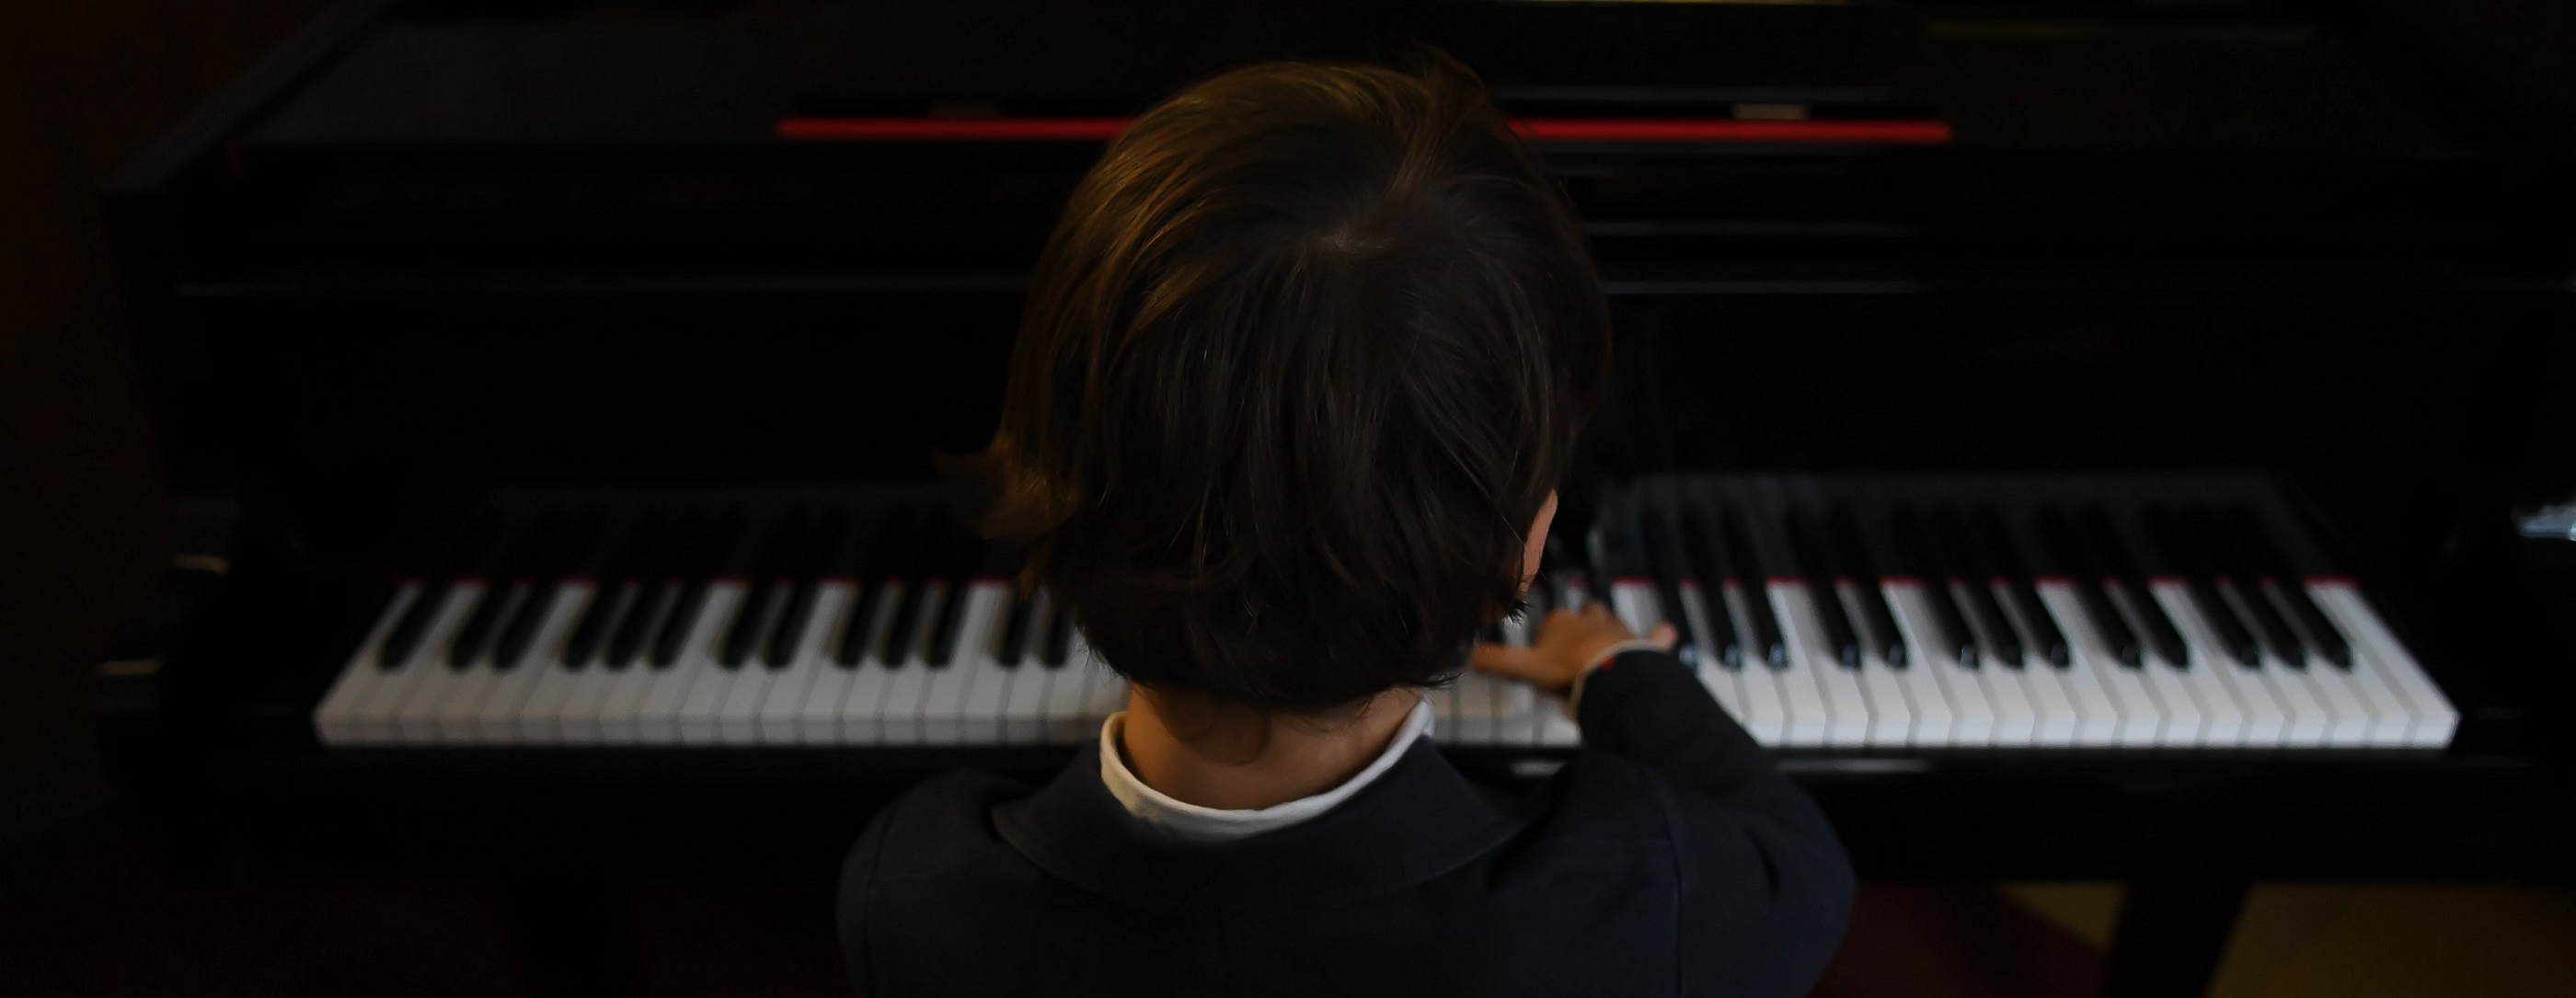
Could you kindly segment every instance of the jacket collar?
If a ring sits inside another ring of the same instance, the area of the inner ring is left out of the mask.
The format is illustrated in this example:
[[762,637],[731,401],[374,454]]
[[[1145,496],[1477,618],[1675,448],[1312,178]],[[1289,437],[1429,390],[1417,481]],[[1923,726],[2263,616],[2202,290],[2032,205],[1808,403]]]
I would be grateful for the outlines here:
[[1286,828],[1234,841],[1190,842],[1151,829],[1130,815],[1101,782],[1097,743],[1087,746],[1053,781],[1030,797],[1000,805],[992,815],[1000,835],[1035,865],[1084,889],[1137,908],[1186,917],[1284,914],[1335,906],[1409,887],[1454,869],[1509,838],[1529,822],[1525,814],[1466,780],[1428,742],[1417,741],[1396,764],[1371,784],[1323,815]]

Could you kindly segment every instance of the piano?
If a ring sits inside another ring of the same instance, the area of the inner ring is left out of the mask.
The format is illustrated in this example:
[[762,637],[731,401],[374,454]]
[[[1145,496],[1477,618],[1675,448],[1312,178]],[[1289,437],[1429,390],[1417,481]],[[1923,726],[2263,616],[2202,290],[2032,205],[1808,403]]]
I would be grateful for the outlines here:
[[[1069,189],[1124,119],[1189,80],[1258,58],[1390,58],[1427,41],[1474,66],[1583,211],[1618,327],[1616,368],[1528,607],[1481,637],[1523,643],[1536,613],[1602,599],[1639,630],[1669,620],[1710,690],[1816,794],[1870,878],[2112,880],[2131,887],[2111,961],[2115,994],[2198,994],[2255,880],[2566,881],[2570,548],[2514,524],[2576,486],[2555,380],[2576,361],[2569,122],[2419,4],[1747,4],[974,2],[737,4],[353,2],[330,13],[124,169],[106,199],[179,514],[170,571],[94,678],[102,752],[157,856],[178,877],[468,876],[494,882],[539,988],[561,994],[632,989],[617,920],[629,882],[671,877],[826,879],[875,806],[921,777],[960,765],[1044,778],[1125,694],[1046,595],[1016,587],[1016,554],[965,529],[979,497],[934,473],[933,454],[973,451],[991,432],[1026,270]],[[1559,703],[1471,674],[1432,693],[1442,747],[1477,779],[1532,787],[1580,745]]]

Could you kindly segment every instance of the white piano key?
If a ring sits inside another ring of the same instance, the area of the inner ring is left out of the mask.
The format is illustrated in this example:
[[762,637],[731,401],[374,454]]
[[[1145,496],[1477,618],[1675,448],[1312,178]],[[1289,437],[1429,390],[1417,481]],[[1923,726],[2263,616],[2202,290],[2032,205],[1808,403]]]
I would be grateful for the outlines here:
[[884,580],[869,621],[862,634],[861,651],[850,671],[847,685],[839,702],[838,741],[843,744],[876,745],[889,743],[882,726],[882,714],[887,691],[896,681],[897,670],[890,668],[878,655],[882,639],[903,597],[905,584],[893,579]]
[[[1042,714],[1043,740],[1049,744],[1081,744],[1097,736],[1097,726],[1086,728],[1083,713],[1088,702],[1088,685],[1096,678],[1081,659],[1068,655],[1065,664],[1046,667],[1051,673]],[[1052,626],[1051,617],[1044,619]]]
[[2024,650],[2024,668],[2015,675],[2035,715],[2034,743],[2044,747],[2064,747],[2076,744],[2083,719],[2081,707],[2065,672],[2047,659],[2033,636],[2035,630],[2023,616],[2013,594],[2004,582],[1992,581],[1989,586],[2007,626],[2014,630],[2016,640]]
[[2299,748],[2321,747],[2327,744],[2332,717],[2303,669],[2293,668],[2285,661],[2264,650],[2262,667],[2251,676],[2260,682],[2273,703],[2284,715],[2286,724],[2279,740],[2281,746]]
[[2069,645],[2070,671],[2089,676],[2117,712],[2113,743],[2126,747],[2143,748],[2166,744],[2190,745],[2197,738],[2197,712],[2193,712],[2187,728],[2168,726],[2161,699],[2144,670],[2121,663],[2085,611],[2081,595],[2074,583],[2060,579],[2042,579],[2035,585],[2038,595],[2058,623]]
[[1651,585],[1643,580],[1620,579],[1613,581],[1611,589],[1611,609],[1632,635],[1642,636],[1648,634],[1654,625],[1662,621],[1656,606],[1656,598]]
[[[2022,636],[2028,667],[2042,676],[2042,744],[2097,747],[2117,744],[2119,714],[2094,672],[2077,666],[2070,648],[2068,664],[2061,666],[2049,660],[2032,635],[2038,630],[2008,593],[1997,591],[1998,600],[2006,617]],[[2047,623],[2063,635],[2068,624],[2053,615]],[[2044,614],[2051,612],[2044,604],[2038,611]]]
[[[1874,638],[1863,641],[1862,664],[1856,675],[1860,693],[1865,704],[1867,720],[1862,744],[1875,748],[1893,748],[1907,745],[1912,733],[1912,715],[1897,670],[1872,646]],[[1848,618],[1865,631],[1862,594],[1857,581],[1838,581],[1831,590],[1845,609]],[[1921,646],[1907,642],[1909,652],[1917,652]]]
[[[2036,583],[2037,594],[2069,643],[2070,673],[2089,679],[2114,714],[2110,742],[2123,747],[2144,748],[2157,745],[2166,731],[2162,711],[2141,670],[2133,670],[2120,663],[2084,614],[2081,596],[2072,582],[2052,579]],[[2181,736],[2186,746],[2197,736],[2196,715],[2190,732]]]
[[978,578],[966,588],[959,623],[958,640],[949,665],[933,668],[923,707],[923,736],[928,744],[992,745],[1000,742],[1001,704],[1015,672],[1001,668],[991,651],[1014,599],[1013,588],[1008,580]]
[[2405,707],[2409,722],[2405,745],[2437,749],[2448,745],[2458,725],[2458,712],[2442,695],[2352,582],[2340,579],[2311,579],[2307,586],[2314,600],[2355,647],[2354,672],[2375,678]]
[[1538,720],[1536,742],[1540,747],[1572,748],[1582,743],[1578,721],[1569,713],[1567,701],[1563,698],[1534,692],[1535,710]]
[[[1498,744],[1520,747],[1536,746],[1540,740],[1540,730],[1544,724],[1543,705],[1539,703],[1534,689],[1526,684],[1514,681],[1503,681],[1504,691],[1498,706],[1496,737]],[[1516,614],[1501,621],[1505,646],[1515,648],[1531,648],[1534,637],[1532,624]]]
[[1767,747],[1781,746],[1785,741],[1788,712],[1781,674],[1766,659],[1763,651],[1752,646],[1749,636],[1755,633],[1749,616],[1753,609],[1747,599],[1768,599],[1761,590],[1747,590],[1739,584],[1730,581],[1720,587],[1719,592],[1738,628],[1738,634],[1748,636],[1744,666],[1732,675],[1742,711],[1735,716],[1756,742]]
[[326,745],[354,745],[390,741],[391,727],[372,727],[363,720],[365,705],[383,695],[378,688],[390,681],[393,673],[379,665],[378,653],[385,638],[419,594],[421,587],[417,582],[399,585],[312,714],[319,739]]
[[[1739,668],[1730,668],[1722,663],[1720,650],[1712,644],[1703,648],[1697,662],[1696,671],[1703,685],[1724,710],[1741,725],[1745,714]],[[1695,582],[1689,582],[1680,587],[1680,595],[1695,634],[1705,636],[1713,633],[1710,623],[1712,613],[1729,613],[1720,593],[1718,605],[1712,606],[1709,601],[1710,593]]]
[[2206,671],[2216,678],[2243,715],[2240,744],[2253,748],[2282,748],[2289,734],[2290,718],[2286,709],[2274,700],[2259,667],[2247,667],[2225,651],[2218,638],[2214,624],[2201,614],[2185,582],[2159,582],[2152,584],[2158,598],[2192,650],[2195,671]]
[[[770,634],[787,611],[793,594],[792,583],[778,582],[779,589],[755,625],[753,641],[740,665],[730,671],[720,669],[722,696],[715,709],[715,741],[720,744],[749,745],[761,742],[760,719],[772,686],[780,682],[785,671],[795,663],[793,658],[780,667],[769,666],[766,655]],[[737,615],[746,611],[738,607]]]
[[578,670],[565,669],[558,661],[559,676],[550,677],[522,714],[522,736],[534,740],[551,737],[565,744],[588,745],[607,743],[604,720],[613,693],[624,678],[621,672],[608,668],[608,648],[618,618],[635,610],[629,605],[640,597],[642,585],[630,580],[606,584],[592,595],[594,600],[612,600],[605,629],[590,659]]
[[[601,689],[598,705],[589,720],[589,727],[601,745],[635,745],[645,743],[643,712],[645,702],[659,679],[659,672],[650,665],[648,652],[636,655],[625,667],[605,670],[607,678]],[[580,713],[567,710],[567,732],[574,730]]]
[[[2214,724],[2207,692],[2194,682],[2190,670],[2159,657],[2151,648],[2145,648],[2138,671],[2165,722],[2160,738],[2160,747],[2192,747],[2235,744],[2235,726],[2232,722],[2223,728]],[[2131,630],[2144,643],[2145,627],[2127,601],[2133,597],[2124,588],[2105,582],[2106,594]]]
[[[2366,746],[2385,748],[2406,746],[2415,715],[2411,705],[2383,679],[2377,666],[2356,649],[2351,670],[2341,670],[2326,662],[2322,668],[2336,672],[2348,691],[2361,702],[2369,721],[2362,740]],[[2340,624],[2340,611],[2325,609],[2325,597],[2310,584],[2311,598],[2331,622],[2336,622],[2348,642],[2355,647],[2351,629]]]
[[450,674],[435,704],[428,709],[436,743],[447,745],[470,745],[480,742],[478,720],[486,700],[501,683],[503,678],[494,661],[501,629],[531,594],[530,586],[505,583],[499,593],[502,602],[493,616],[492,630],[479,653],[462,667],[450,667]]
[[585,579],[569,579],[559,582],[521,658],[512,668],[502,671],[473,718],[473,739],[484,744],[517,744],[522,742],[520,716],[556,668],[561,648],[576,625],[594,584]]
[[1096,730],[1085,733],[1083,711],[1087,702],[1087,685],[1094,677],[1076,661],[1049,668],[1048,687],[1042,717],[1042,743],[1054,745],[1077,745],[1097,735]]
[[2372,709],[2352,683],[2350,674],[2321,657],[2313,655],[2299,681],[2316,700],[2328,717],[2323,743],[2329,747],[2359,747],[2367,745],[2374,718]]
[[1932,631],[1930,602],[1920,583],[1909,581],[1883,582],[1883,589],[1901,636],[1914,656],[1909,668],[1896,672],[1894,677],[1909,707],[1912,723],[1907,745],[1917,748],[1949,748],[1955,736],[1955,721],[1939,674],[1960,669],[1952,651],[1928,639]]
[[[1047,597],[1041,592],[1032,597],[1027,615],[1024,650],[1000,706],[1000,739],[1007,745],[1038,745],[1044,740],[1045,706],[1051,679],[1057,671],[1042,667],[1043,633],[1041,626],[1047,615]],[[994,654],[1000,652],[997,638]]]
[[722,668],[718,660],[724,635],[748,597],[748,583],[736,577],[720,577],[708,583],[702,608],[684,637],[680,650],[670,665],[662,669],[643,706],[643,739],[650,744],[714,744],[717,737],[717,717],[734,674]]
[[855,597],[856,584],[844,577],[818,580],[804,632],[797,637],[789,664],[770,680],[756,714],[757,741],[763,745],[829,744],[837,741],[839,697],[847,688],[848,672],[832,661],[832,643]]
[[1504,686],[1511,681],[1471,670],[1460,676],[1454,684],[1455,700],[1456,743],[1461,745],[1488,746],[1496,744],[1499,738],[1499,719]]
[[[591,724],[601,744],[616,745],[647,744],[646,703],[659,683],[662,671],[652,666],[652,646],[670,615],[679,612],[680,584],[671,581],[648,603],[639,592],[638,605],[627,608],[629,614],[643,614],[642,640],[624,666],[604,669],[608,676]],[[577,713],[567,710],[567,733],[575,729]]]
[[605,588],[595,580],[578,577],[566,580],[558,589],[557,610],[569,614],[571,622],[560,635],[539,635],[522,667],[531,671],[537,679],[508,721],[515,728],[509,740],[522,745],[557,745],[567,743],[563,714],[584,682],[596,682],[597,662],[576,671],[562,661],[566,645],[593,601],[618,598],[618,589],[612,584]]
[[1513,747],[1528,747],[1537,745],[1542,721],[1535,690],[1526,683],[1502,679],[1496,707],[1495,742],[1499,745]]
[[1774,671],[1783,688],[1788,709],[1783,745],[1855,747],[1864,743],[1868,724],[1867,705],[1860,692],[1857,677],[1834,660],[1812,602],[1811,588],[1800,581],[1774,580],[1768,588],[1788,650],[1788,667]]
[[2182,634],[2190,653],[2191,662],[2179,675],[2202,713],[2203,723],[2201,744],[2212,747],[2256,747],[2250,740],[2257,725],[2267,720],[2276,722],[2265,727],[2267,734],[2277,734],[2277,717],[2257,711],[2235,691],[2229,674],[2241,667],[2217,648],[2214,638],[2195,639],[2192,629],[2200,624],[2196,615],[2191,613],[2189,587],[2178,581],[2150,580],[2150,595]]
[[436,709],[451,685],[452,671],[445,661],[454,639],[487,588],[482,581],[459,581],[451,587],[447,600],[411,658],[383,688],[388,698],[371,707],[370,721],[380,716],[391,724],[394,742],[410,745],[435,744],[438,740]]
[[2031,700],[2025,679],[2028,666],[2018,669],[1991,661],[1975,671],[1976,681],[1984,693],[1993,715],[1994,724],[1988,744],[1997,747],[2022,747],[2036,744],[2038,713]]
[[1424,693],[1425,698],[1433,707],[1435,727],[1431,735],[1435,740],[1444,744],[1456,743],[1455,716],[1455,689],[1456,681],[1454,676],[1450,682],[1426,689]]
[[951,593],[945,581],[935,578],[921,584],[922,592],[904,648],[887,650],[889,673],[876,705],[876,727],[881,745],[925,745],[923,710],[934,675],[927,663],[927,653],[938,617]]

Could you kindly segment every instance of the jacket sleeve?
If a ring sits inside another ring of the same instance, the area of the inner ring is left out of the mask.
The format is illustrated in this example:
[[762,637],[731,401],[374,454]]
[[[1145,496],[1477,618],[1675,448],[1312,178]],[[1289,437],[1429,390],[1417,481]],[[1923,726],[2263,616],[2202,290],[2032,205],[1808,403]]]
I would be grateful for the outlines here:
[[1717,703],[1691,670],[1666,652],[1632,651],[1620,655],[1585,679],[1580,720],[1585,745],[1628,759],[1661,777],[1655,784],[1674,848],[1682,994],[1804,995],[1837,949],[1850,914],[1855,874],[1830,824],[1813,802]]
[[868,949],[868,917],[879,860],[887,836],[892,814],[902,803],[899,799],[879,811],[872,819],[843,863],[836,898],[836,926],[848,974],[858,994],[864,996],[877,994],[871,973]]

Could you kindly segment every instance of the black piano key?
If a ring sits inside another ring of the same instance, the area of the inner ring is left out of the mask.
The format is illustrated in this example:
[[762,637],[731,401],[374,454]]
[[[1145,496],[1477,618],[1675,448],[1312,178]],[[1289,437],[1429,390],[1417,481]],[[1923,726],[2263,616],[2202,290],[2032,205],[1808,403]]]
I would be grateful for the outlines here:
[[913,549],[907,564],[903,566],[901,591],[877,651],[878,661],[890,668],[900,668],[918,645],[923,625],[919,619],[938,610],[934,603],[948,596],[938,572],[941,556],[949,549],[955,530],[954,522],[942,513],[935,516],[931,527]]
[[718,515],[691,557],[677,586],[679,592],[652,643],[649,665],[656,669],[666,669],[674,665],[685,650],[696,620],[703,612],[708,593],[716,574],[730,562],[737,546],[742,525],[742,514],[729,510]]
[[2192,664],[2187,645],[2153,593],[2148,581],[2106,512],[2098,505],[2088,505],[2078,510],[2078,522],[2108,576],[2120,583],[2141,626],[2145,643],[2157,656],[2179,667],[2187,668]]
[[2260,651],[2252,634],[2221,593],[2216,578],[2217,567],[2207,562],[2186,536],[2170,510],[2160,504],[2150,504],[2140,513],[2140,524],[2162,556],[2181,577],[2195,607],[2214,632],[2222,651],[2241,665],[2251,667],[2260,665]]
[[2135,633],[2111,601],[2102,583],[2103,573],[2077,537],[2071,524],[2059,509],[2050,505],[2039,510],[2036,521],[2043,543],[2054,558],[2071,576],[2087,617],[2121,664],[2132,669],[2144,666],[2144,650]]
[[810,542],[811,518],[804,509],[793,509],[779,519],[766,538],[757,561],[750,567],[747,593],[736,609],[720,645],[718,663],[721,668],[735,671],[748,661],[772,622],[772,610],[786,598],[786,590],[795,583],[789,575],[792,562]]
[[1037,602],[1034,593],[1025,589],[1015,589],[1010,610],[1005,620],[996,657],[998,664],[1006,668],[1016,668],[1026,658],[1032,630],[1031,621]]
[[623,670],[636,661],[668,612],[677,584],[673,579],[656,576],[634,583],[632,596],[625,600],[619,622],[609,641],[604,666],[611,671]]
[[785,596],[785,604],[767,637],[761,658],[769,669],[783,669],[791,664],[797,647],[810,623],[819,594],[822,573],[843,550],[849,518],[846,509],[835,507],[825,513],[808,538],[805,549],[798,557],[794,576]]
[[889,587],[900,588],[903,584],[899,577],[909,560],[912,546],[920,542],[915,526],[914,514],[909,509],[895,509],[881,522],[864,560],[858,567],[859,590],[837,640],[835,664],[844,668],[855,668],[872,649],[872,630]]
[[1692,625],[1680,594],[1681,572],[1677,564],[1678,548],[1661,513],[1642,501],[1637,511],[1635,536],[1626,538],[1630,559],[1642,553],[1651,576],[1662,619],[1674,627],[1677,635],[1674,652],[1686,664],[1695,663],[1698,655],[1696,630]]
[[2263,592],[2287,608],[2319,655],[2341,669],[2351,669],[2352,658],[2350,646],[2341,633],[2306,593],[2301,579],[2291,572],[2249,509],[2232,505],[2224,514],[2226,527],[2253,566]]
[[511,616],[504,624],[493,655],[493,664],[496,671],[506,672],[515,669],[523,660],[535,636],[538,627],[554,605],[558,594],[559,580],[551,575],[533,579],[525,596],[515,607]]
[[588,560],[605,522],[601,511],[594,509],[570,518],[535,570],[536,575],[532,586],[503,627],[494,655],[494,666],[499,672],[515,669],[524,659],[542,623],[551,612],[564,576],[576,570]]
[[593,593],[564,648],[560,663],[569,670],[582,670],[601,653],[619,609],[634,596],[638,587],[625,580],[602,580]]
[[1871,645],[1891,667],[1901,669],[1907,666],[1907,649],[1881,587],[1881,579],[1856,521],[1847,508],[1837,505],[1828,510],[1827,522],[1841,567],[1851,577],[1860,604],[1861,622],[1869,633]]
[[514,600],[524,594],[522,581],[511,579],[495,579],[489,582],[450,644],[445,661],[451,670],[462,670],[468,667],[480,656]]
[[1681,554],[1685,577],[1696,585],[1705,611],[1710,632],[1707,639],[1723,667],[1731,669],[1741,668],[1744,657],[1744,649],[1724,594],[1724,575],[1713,534],[1704,515],[1686,504],[1675,513],[1683,533]]
[[451,670],[466,670],[489,649],[504,623],[533,588],[534,574],[540,569],[549,543],[557,543],[566,524],[560,512],[548,511],[539,515],[506,550],[491,557],[477,573],[488,580],[482,595],[449,645],[446,660]]
[[397,668],[410,658],[451,594],[452,574],[471,571],[482,562],[490,548],[497,544],[507,524],[497,512],[486,511],[469,521],[433,562],[415,599],[386,635],[378,649],[379,665],[386,669]]
[[657,511],[646,511],[624,535],[606,565],[608,570],[597,574],[595,592],[566,645],[561,661],[568,669],[584,669],[603,648],[617,623],[620,610],[631,604],[640,591],[640,583],[632,577],[637,573],[649,569],[666,527],[666,519]]
[[2266,573],[2232,535],[2222,529],[2216,517],[2205,507],[2193,507],[2183,512],[2181,526],[2205,560],[2219,571],[2215,581],[2228,603],[2243,615],[2266,650],[2290,668],[2304,669],[2307,659],[2306,648],[2262,588],[2260,578]]
[[406,608],[403,615],[387,633],[378,650],[379,666],[385,669],[397,668],[406,661],[417,647],[429,624],[442,608],[449,594],[449,579],[441,577],[424,581],[414,599]]
[[1951,581],[1963,578],[1964,567],[1948,563],[1936,555],[1921,517],[1911,506],[1897,508],[1891,515],[1889,522],[1899,548],[1899,555],[1920,581],[1920,587],[1931,610],[1933,637],[1941,649],[1970,669],[1979,665],[1980,647],[1951,592]]
[[965,613],[979,570],[999,558],[998,546],[988,543],[969,528],[960,526],[952,540],[944,599],[932,631],[926,662],[933,668],[944,668],[953,663],[961,639]]
[[628,600],[609,645],[605,666],[612,671],[624,670],[642,657],[669,617],[694,553],[704,545],[712,524],[702,511],[692,510],[682,515],[675,526],[659,539],[651,562],[639,570],[640,577],[634,596]]
[[1838,662],[1846,669],[1858,669],[1861,664],[1860,644],[1833,584],[1838,574],[1829,554],[1822,529],[1812,511],[1802,506],[1792,506],[1785,515],[1791,549],[1811,597],[1810,601],[1826,633],[1826,642]]
[[1736,582],[1746,607],[1750,650],[1773,668],[1785,668],[1788,664],[1787,649],[1768,594],[1768,571],[1752,541],[1752,537],[1745,515],[1733,503],[1721,504],[1718,512],[1728,576]]
[[1071,608],[1050,598],[1052,619],[1047,630],[1042,664],[1049,668],[1060,668],[1068,663],[1075,622]]
[[1992,507],[1980,507],[1971,518],[1973,535],[1982,559],[1990,565],[1990,583],[2001,585],[2012,601],[2038,655],[2059,669],[2071,668],[2071,649],[2053,614],[2038,595],[2032,576],[1998,513]]
[[1964,596],[1963,608],[1972,631],[1990,654],[1984,658],[2008,669],[2020,669],[2026,665],[2025,648],[1997,598],[1991,580],[1995,572],[1990,556],[1976,541],[1966,521],[1954,508],[1945,506],[1934,509],[1930,525],[1936,548],[1945,560],[1961,574],[1954,578],[1956,590]]

